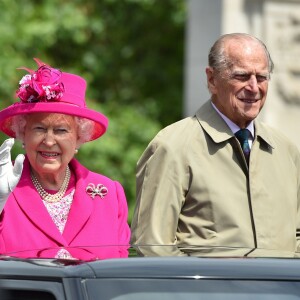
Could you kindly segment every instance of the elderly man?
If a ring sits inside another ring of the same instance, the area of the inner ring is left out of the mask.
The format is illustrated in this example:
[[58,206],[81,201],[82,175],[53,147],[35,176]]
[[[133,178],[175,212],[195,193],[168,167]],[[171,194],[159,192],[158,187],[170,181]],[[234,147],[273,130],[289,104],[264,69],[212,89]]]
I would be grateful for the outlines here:
[[132,225],[132,241],[142,255],[253,256],[294,256],[298,250],[300,221],[300,157],[297,147],[279,132],[256,120],[266,100],[269,81],[273,68],[271,57],[264,43],[251,35],[240,33],[234,33],[221,36],[212,47],[209,54],[209,65],[206,69],[207,82],[211,97],[193,116],[175,123],[160,131],[148,146],[137,164],[137,202]]

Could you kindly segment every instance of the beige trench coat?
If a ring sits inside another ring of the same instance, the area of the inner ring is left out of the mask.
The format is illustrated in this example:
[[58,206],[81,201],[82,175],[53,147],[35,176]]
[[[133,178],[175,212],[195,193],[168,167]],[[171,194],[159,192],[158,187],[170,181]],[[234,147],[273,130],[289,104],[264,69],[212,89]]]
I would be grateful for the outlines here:
[[[295,145],[277,131],[255,120],[255,136],[251,150],[249,168],[246,163],[240,145],[230,129],[213,108],[210,101],[202,106],[194,117],[187,118],[169,126],[159,132],[149,145],[138,162],[137,167],[137,201],[132,224],[132,243],[141,246],[137,248],[143,255],[171,255],[258,256],[295,256],[300,232],[300,155]],[[154,245],[151,247],[142,247],[144,245]]]

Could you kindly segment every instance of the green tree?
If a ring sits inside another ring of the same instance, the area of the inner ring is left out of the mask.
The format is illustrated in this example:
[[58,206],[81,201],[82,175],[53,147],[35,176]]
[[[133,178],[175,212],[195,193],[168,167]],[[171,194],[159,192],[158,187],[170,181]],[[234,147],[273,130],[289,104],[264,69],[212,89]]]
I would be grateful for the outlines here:
[[[120,181],[125,189],[132,215],[135,196],[135,165],[144,148],[160,128],[181,118],[182,112],[183,68],[183,58],[185,7],[185,0],[92,0],[43,0],[0,0],[0,75],[1,79],[0,84],[1,109],[16,101],[13,94],[24,71],[15,69],[24,66],[34,69],[35,65],[32,58],[37,57],[55,67],[60,67],[63,71],[79,74],[88,81],[87,99],[88,105],[107,115],[110,121],[107,134],[97,141],[82,146],[77,158],[89,168]],[[19,144],[14,150],[14,155],[22,149]],[[1,141],[6,137],[0,135]]]

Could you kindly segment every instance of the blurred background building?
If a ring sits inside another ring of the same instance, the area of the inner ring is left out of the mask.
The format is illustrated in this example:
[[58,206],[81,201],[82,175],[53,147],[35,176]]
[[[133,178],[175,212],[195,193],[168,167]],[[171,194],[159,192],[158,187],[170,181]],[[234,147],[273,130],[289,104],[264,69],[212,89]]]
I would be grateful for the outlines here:
[[224,33],[237,32],[243,32],[252,34],[264,41],[270,52],[275,65],[275,69],[270,82],[267,102],[260,116],[262,120],[271,125],[278,128],[286,135],[294,140],[300,148],[300,137],[298,133],[300,126],[300,11],[300,0],[189,0],[187,9],[188,15],[186,31],[185,73],[184,114],[189,115],[193,114],[201,104],[205,102],[209,97],[206,84],[205,71],[209,49],[215,40]]

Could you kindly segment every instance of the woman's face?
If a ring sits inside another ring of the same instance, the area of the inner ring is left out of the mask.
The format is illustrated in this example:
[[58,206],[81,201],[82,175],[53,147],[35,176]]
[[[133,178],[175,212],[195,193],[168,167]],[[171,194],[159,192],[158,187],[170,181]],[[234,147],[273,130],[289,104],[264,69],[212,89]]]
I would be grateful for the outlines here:
[[56,175],[64,172],[68,164],[75,154],[75,150],[78,146],[77,125],[73,117],[68,115],[53,113],[35,113],[27,116],[26,119],[26,123],[24,135],[24,147],[30,163],[35,172],[40,175],[51,174]]

